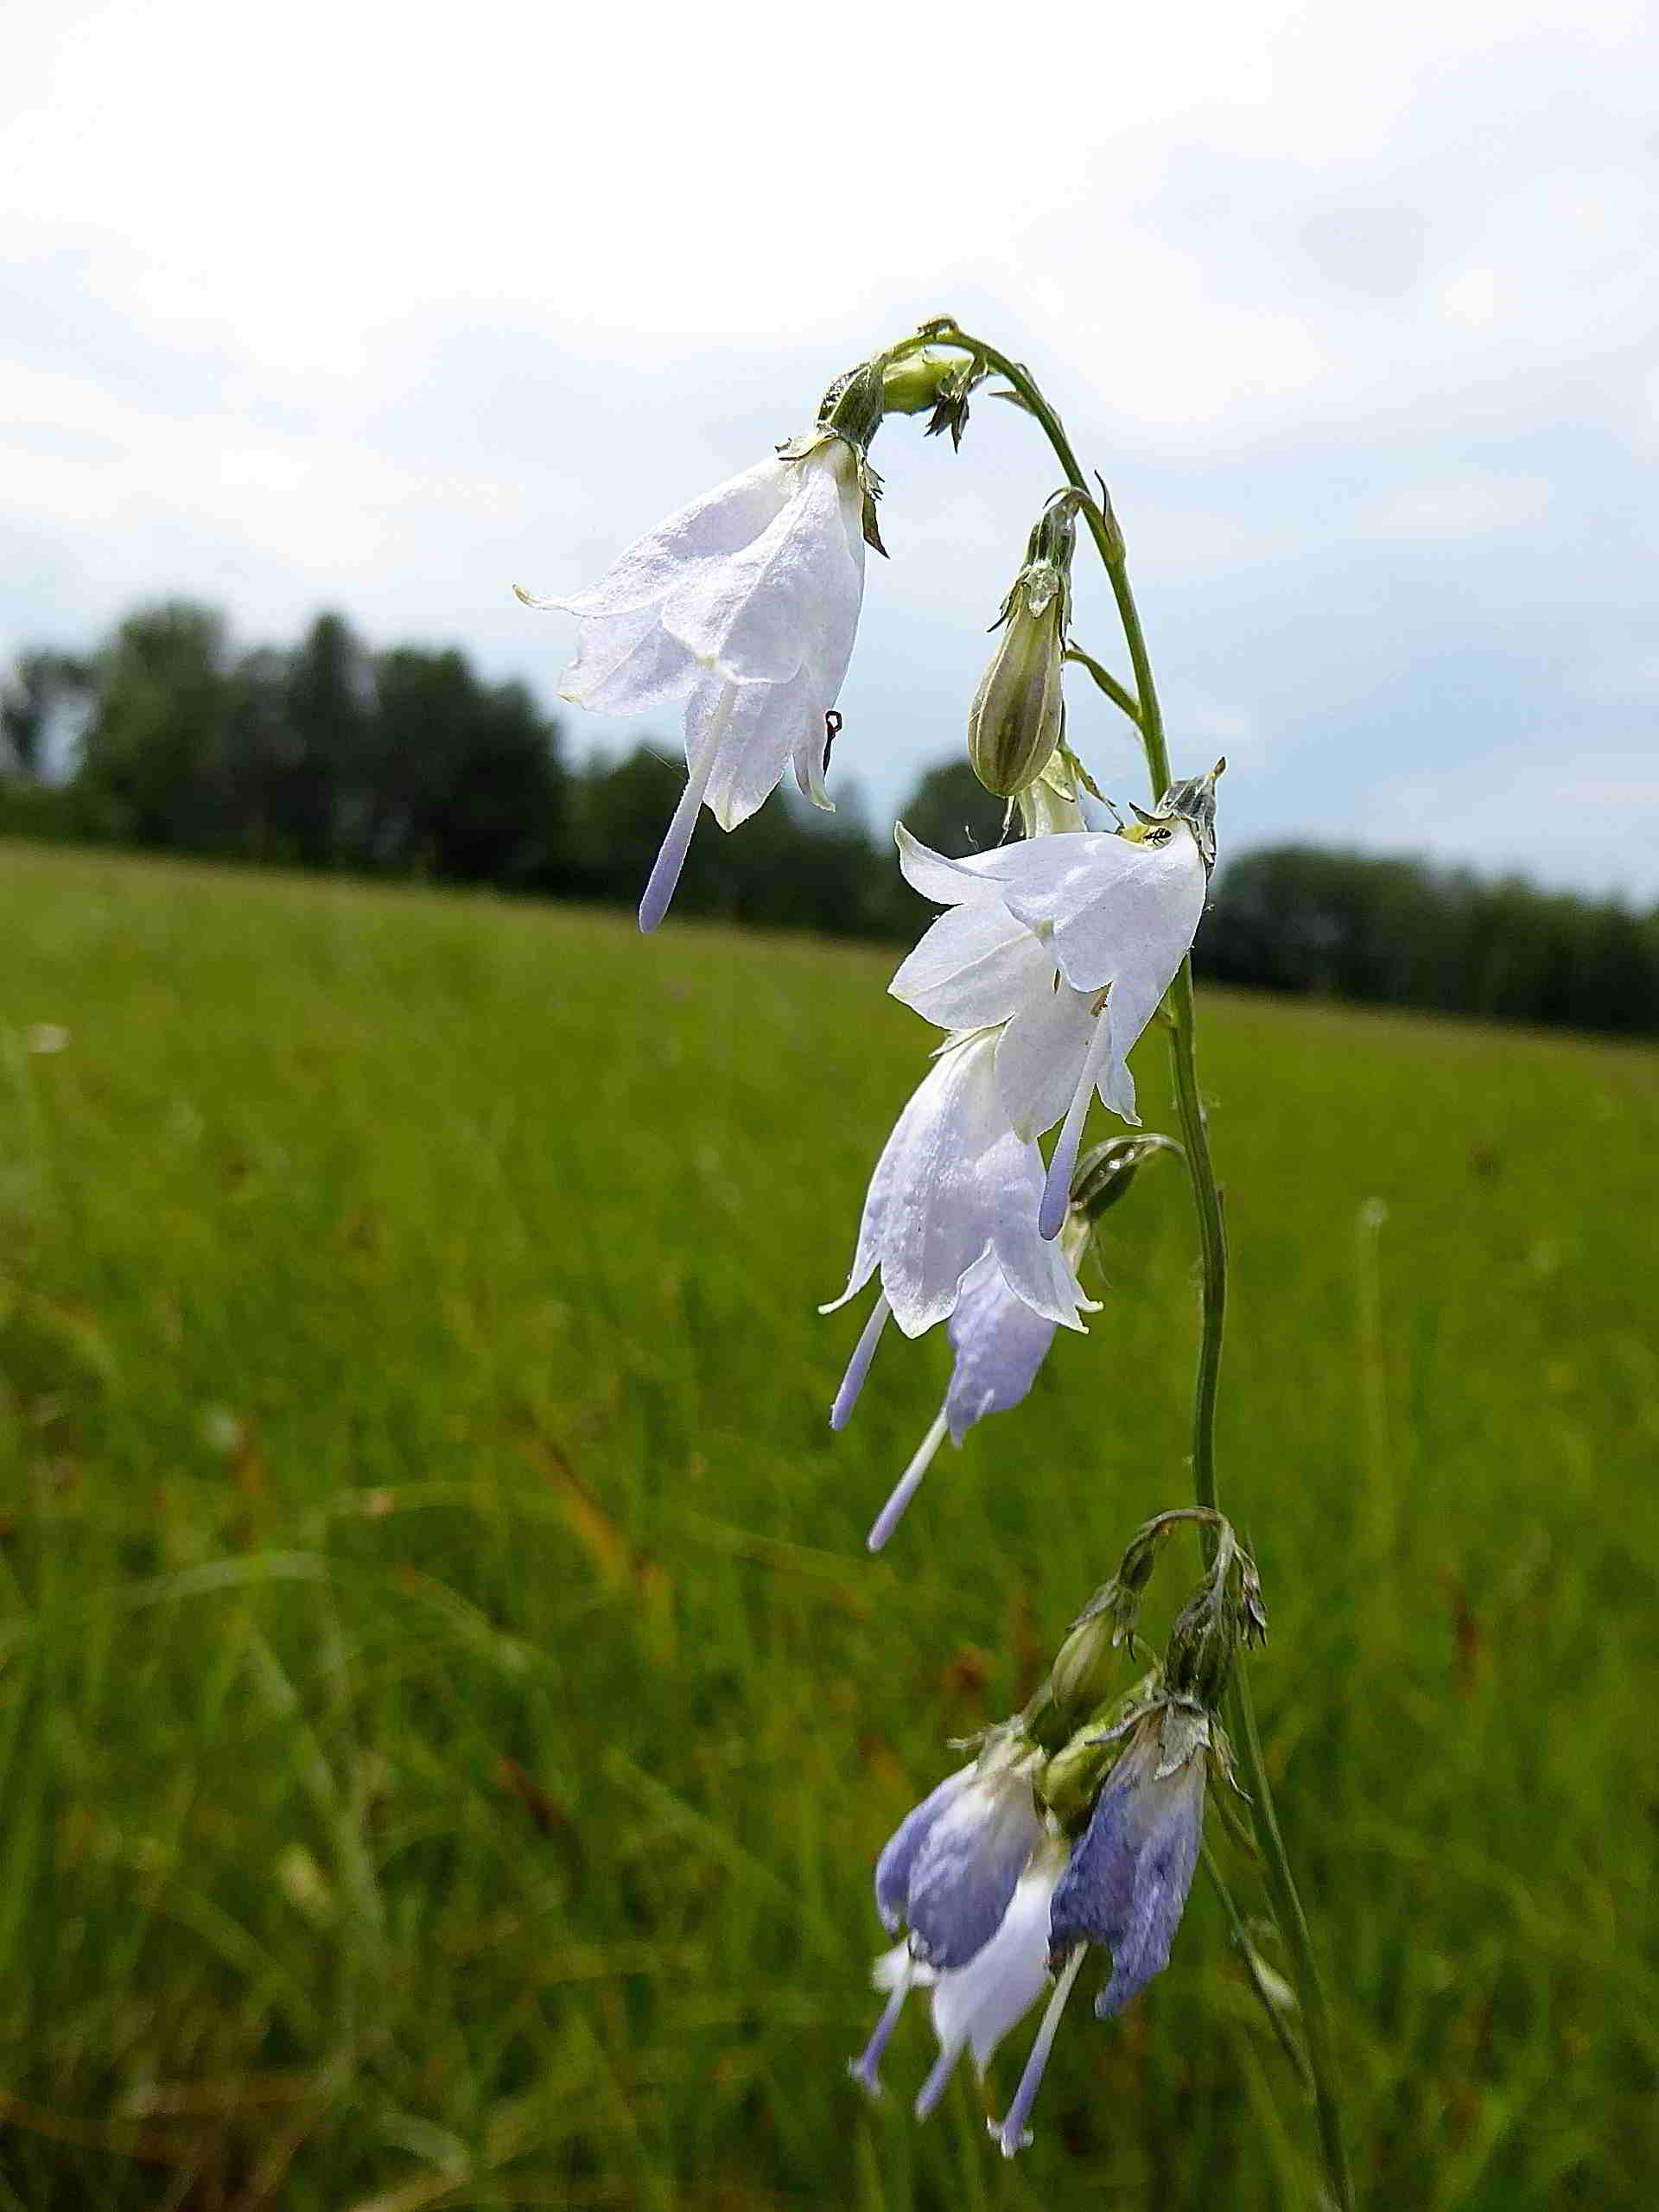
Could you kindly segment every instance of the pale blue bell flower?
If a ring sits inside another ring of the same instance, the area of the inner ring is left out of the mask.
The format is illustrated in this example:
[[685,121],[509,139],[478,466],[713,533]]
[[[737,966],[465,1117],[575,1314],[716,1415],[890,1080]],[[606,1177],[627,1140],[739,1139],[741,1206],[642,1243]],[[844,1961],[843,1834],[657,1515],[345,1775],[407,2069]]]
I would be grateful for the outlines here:
[[1058,1974],[1053,1995],[1006,2119],[990,2127],[1006,2157],[1030,2141],[1026,2125],[1041,2080],[1059,2018],[1089,1944],[1105,1946],[1112,1958],[1111,1975],[1096,2001],[1096,2014],[1106,2018],[1122,2009],[1166,1966],[1189,1892],[1199,1849],[1206,1777],[1205,1736],[1198,1732],[1174,1758],[1166,1756],[1163,1741],[1166,1707],[1147,1715],[1109,1777],[1054,1892],[1049,1918],[1050,1963]]
[[869,1531],[867,1545],[873,1553],[885,1547],[948,1434],[959,1447],[967,1433],[987,1414],[1013,1409],[1028,1395],[1052,1343],[1058,1324],[1049,1316],[1037,1313],[1010,1288],[994,1253],[987,1251],[963,1278],[956,1308],[947,1321],[947,1332],[955,1356],[950,1380],[942,1408]]

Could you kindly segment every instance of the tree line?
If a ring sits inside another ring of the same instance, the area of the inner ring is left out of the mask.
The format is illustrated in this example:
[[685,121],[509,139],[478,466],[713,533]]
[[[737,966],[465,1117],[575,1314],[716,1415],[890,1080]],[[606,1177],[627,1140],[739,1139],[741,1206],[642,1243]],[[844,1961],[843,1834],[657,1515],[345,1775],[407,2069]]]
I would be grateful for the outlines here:
[[[626,906],[636,901],[684,775],[668,747],[570,762],[561,730],[522,683],[488,683],[457,648],[369,650],[338,614],[321,614],[294,646],[237,649],[222,616],[208,607],[178,601],[134,612],[91,654],[25,651],[0,691],[0,833],[113,843],[200,856],[438,880]],[[1194,952],[1200,974],[1255,988],[1635,1034],[1659,1034],[1659,913],[1406,859],[1289,845],[1247,853],[1223,864]],[[676,910],[744,923],[893,942],[912,939],[930,912],[899,877],[888,838],[874,831],[854,798],[830,816],[782,793],[732,838],[706,830],[693,842]],[[922,841],[954,854],[988,848],[1001,836],[1002,809],[959,760],[928,771],[900,810]]]

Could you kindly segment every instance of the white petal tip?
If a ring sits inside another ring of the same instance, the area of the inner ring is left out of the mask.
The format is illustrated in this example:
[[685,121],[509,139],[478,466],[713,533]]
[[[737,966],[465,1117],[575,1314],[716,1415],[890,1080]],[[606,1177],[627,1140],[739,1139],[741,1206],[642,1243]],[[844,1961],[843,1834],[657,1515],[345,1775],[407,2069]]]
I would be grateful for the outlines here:
[[1007,2124],[987,2119],[988,2133],[996,2143],[1004,2158],[1011,2158],[1031,2144],[1033,2138],[1031,2131],[1010,2129]]
[[854,2059],[848,2062],[847,2069],[849,2075],[873,2102],[880,2102],[885,2095],[884,2088],[878,2075],[873,2068],[868,2068],[861,2059]]

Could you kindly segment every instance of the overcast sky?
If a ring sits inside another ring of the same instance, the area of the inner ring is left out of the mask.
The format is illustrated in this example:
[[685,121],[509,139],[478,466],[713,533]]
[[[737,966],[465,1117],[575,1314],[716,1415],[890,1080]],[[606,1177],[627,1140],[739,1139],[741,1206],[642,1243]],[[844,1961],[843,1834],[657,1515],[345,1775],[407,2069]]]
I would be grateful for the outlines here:
[[[435,13],[341,0],[258,12],[179,0],[56,1],[8,20],[0,230],[0,645],[85,642],[137,601],[186,593],[224,605],[244,639],[285,638],[324,605],[345,610],[374,643],[458,641],[553,700],[575,626],[510,597],[591,582],[637,531],[805,424],[832,374],[941,309],[1029,361],[1114,491],[1167,703],[1178,772],[1229,754],[1222,835],[1236,846],[1292,834],[1522,868],[1541,880],[1659,897],[1659,19],[1634,0],[1165,7],[1120,25],[1103,8],[916,9],[497,5]],[[981,404],[960,455],[895,419],[877,442],[890,563],[873,562],[836,766],[887,814],[922,765],[956,748],[996,608],[1055,469],[1016,410]],[[1132,748],[1081,687],[1072,734],[1107,789],[1142,796]],[[1078,636],[1120,665],[1103,592],[1081,583]],[[576,750],[637,733],[569,713]]]

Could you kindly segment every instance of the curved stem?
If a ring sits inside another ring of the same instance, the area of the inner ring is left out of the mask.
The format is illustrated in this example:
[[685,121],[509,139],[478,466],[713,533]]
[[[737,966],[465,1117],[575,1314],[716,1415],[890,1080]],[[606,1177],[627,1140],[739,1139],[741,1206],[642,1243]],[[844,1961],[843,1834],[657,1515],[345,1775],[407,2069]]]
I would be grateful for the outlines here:
[[1097,659],[1073,642],[1066,646],[1064,658],[1084,667],[1098,687],[1138,728],[1140,721],[1139,706],[1133,695],[1123,687]]
[[[1171,988],[1171,1052],[1176,1099],[1198,1224],[1203,1269],[1200,1343],[1193,1403],[1192,1468],[1194,1497],[1201,1508],[1218,1510],[1214,1434],[1226,1300],[1226,1243],[1220,1190],[1216,1180],[1196,1060],[1194,1004],[1190,961],[1184,962]],[[1354,2198],[1343,2133],[1333,2037],[1311,1937],[1275,1815],[1243,1659],[1235,1668],[1230,1699],[1242,1771],[1263,1856],[1274,1914],[1292,1960],[1306,2026],[1321,2149],[1332,2193],[1341,2212],[1351,2212]],[[1003,377],[1044,431],[1068,480],[1087,497],[1080,506],[1108,575],[1132,664],[1136,722],[1141,734],[1154,804],[1171,783],[1166,742],[1150,659],[1129,582],[1123,542],[1103,490],[1096,505],[1062,424],[1025,367],[950,322],[931,325],[931,341],[973,353]]]

